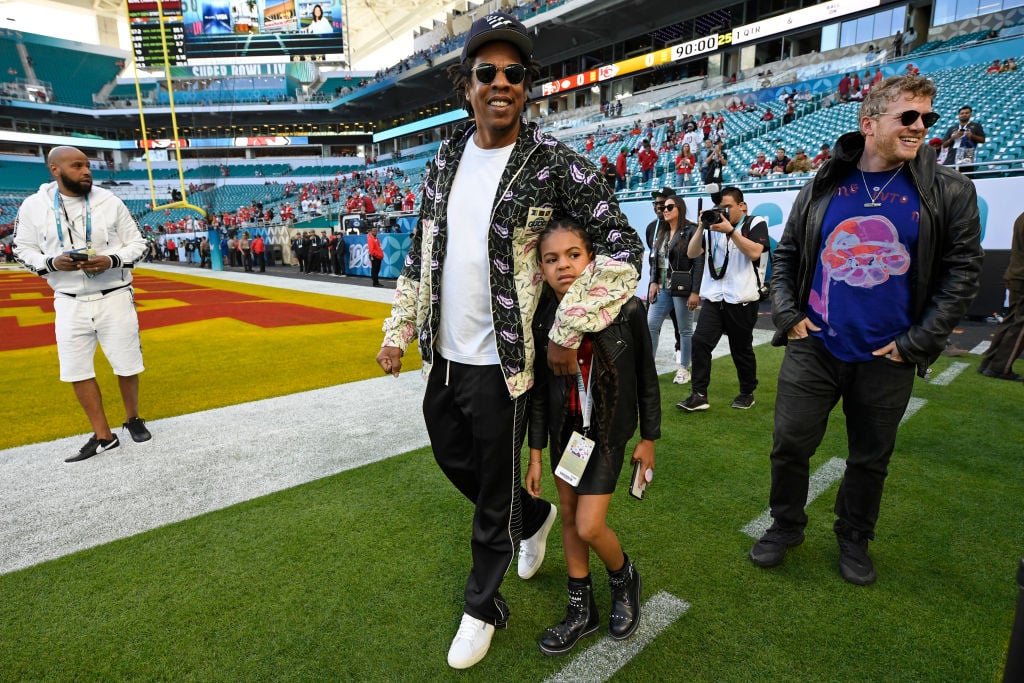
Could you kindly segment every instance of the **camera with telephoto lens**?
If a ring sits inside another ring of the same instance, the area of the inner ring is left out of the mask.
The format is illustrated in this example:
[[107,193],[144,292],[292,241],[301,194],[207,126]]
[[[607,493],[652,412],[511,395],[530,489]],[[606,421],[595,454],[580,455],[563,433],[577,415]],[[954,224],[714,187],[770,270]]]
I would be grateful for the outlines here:
[[724,220],[728,222],[729,218],[728,209],[724,209],[717,207],[713,207],[713,208],[702,211],[699,217],[701,224],[704,229],[708,229],[713,225],[718,223]]
[[724,220],[729,222],[729,210],[721,208],[720,205],[722,198],[721,187],[716,183],[709,183],[705,187],[714,205],[712,208],[705,210],[700,210],[700,200],[698,204],[699,218],[700,224],[703,229],[710,229],[711,226]]

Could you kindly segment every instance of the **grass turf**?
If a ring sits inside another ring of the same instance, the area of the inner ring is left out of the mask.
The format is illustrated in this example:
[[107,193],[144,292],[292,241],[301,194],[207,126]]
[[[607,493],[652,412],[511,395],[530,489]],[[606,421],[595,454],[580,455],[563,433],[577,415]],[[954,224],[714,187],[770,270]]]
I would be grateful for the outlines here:
[[[745,557],[752,541],[738,530],[766,507],[774,383],[782,351],[760,346],[758,406],[747,412],[727,408],[737,388],[730,360],[716,360],[708,412],[682,415],[673,405],[687,392],[663,376],[664,438],[658,442],[657,477],[644,502],[633,501],[620,486],[608,518],[643,575],[646,598],[662,589],[691,603],[692,608],[617,674],[616,680],[774,681],[779,680],[878,681],[996,680],[1005,658],[1016,595],[1014,577],[1024,526],[1020,444],[1019,387],[982,378],[969,369],[946,388],[918,382],[913,394],[929,402],[901,428],[873,551],[880,578],[875,586],[859,589],[840,580],[831,521],[835,485],[811,505],[807,541],[774,570],[760,570]],[[7,680],[451,680],[444,656],[461,614],[461,591],[469,565],[470,507],[444,478],[424,449],[0,577],[0,678]],[[552,533],[544,568],[528,583],[510,573],[502,590],[513,610],[509,630],[496,633],[489,656],[459,677],[468,680],[540,680],[564,667],[569,658],[545,658],[535,641],[564,611],[564,565],[558,533]],[[844,453],[843,418],[838,410],[812,467]],[[601,613],[607,615],[608,594],[600,563],[591,561]],[[550,501],[555,489],[549,477],[544,483]]]

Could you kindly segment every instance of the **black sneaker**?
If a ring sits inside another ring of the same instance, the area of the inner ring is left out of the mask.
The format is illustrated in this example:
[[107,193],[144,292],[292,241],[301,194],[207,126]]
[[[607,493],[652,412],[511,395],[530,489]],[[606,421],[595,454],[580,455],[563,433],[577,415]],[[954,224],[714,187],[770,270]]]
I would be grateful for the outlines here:
[[804,540],[804,533],[800,530],[785,529],[773,525],[766,532],[752,547],[749,553],[749,557],[754,563],[763,568],[769,568],[777,566],[782,563],[789,548],[802,544]]
[[752,393],[740,393],[734,400],[731,405],[732,408],[745,410],[750,408],[756,403]]
[[149,440],[153,437],[145,425],[145,421],[137,416],[130,419],[123,424],[123,428],[128,430],[134,442],[144,442]]
[[683,401],[676,404],[677,408],[690,412],[708,409],[710,407],[706,395],[697,393],[692,393],[690,397]]
[[854,533],[849,535],[837,535],[840,553],[839,560],[840,572],[843,579],[856,585],[864,586],[872,584],[876,581],[876,573],[867,549],[868,545],[868,540]]
[[1024,379],[1020,374],[1014,372],[1000,373],[987,367],[979,367],[978,372],[984,376],[992,378],[1018,382]]
[[87,459],[99,453],[114,449],[119,446],[119,440],[116,434],[113,434],[111,439],[100,439],[94,433],[85,445],[80,450],[78,454],[66,459],[65,462],[75,462]]

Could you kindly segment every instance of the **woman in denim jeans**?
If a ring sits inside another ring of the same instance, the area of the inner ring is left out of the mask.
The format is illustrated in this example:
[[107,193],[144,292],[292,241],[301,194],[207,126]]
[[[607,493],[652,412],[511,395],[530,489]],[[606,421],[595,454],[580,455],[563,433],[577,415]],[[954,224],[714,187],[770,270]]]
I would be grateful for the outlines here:
[[[700,259],[692,260],[686,256],[687,245],[697,225],[685,218],[686,207],[681,198],[675,195],[668,195],[665,199],[661,222],[655,237],[653,263],[648,296],[649,303],[648,320],[651,335],[653,352],[656,356],[663,322],[674,310],[678,326],[680,357],[680,366],[673,381],[677,384],[685,384],[690,381],[691,342],[694,325],[694,313],[699,303],[698,292],[703,263]],[[670,290],[672,273],[677,271],[688,271],[692,273],[692,286],[688,295],[674,295]]]

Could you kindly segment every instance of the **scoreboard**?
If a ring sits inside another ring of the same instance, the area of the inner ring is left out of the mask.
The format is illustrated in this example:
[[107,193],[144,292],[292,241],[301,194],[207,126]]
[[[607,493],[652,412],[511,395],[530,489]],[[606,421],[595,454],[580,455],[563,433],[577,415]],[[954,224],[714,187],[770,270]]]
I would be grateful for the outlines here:
[[[167,63],[171,66],[186,65],[184,25],[182,11],[182,0],[127,0],[127,7],[130,33],[135,60],[139,67],[161,68],[165,65],[163,46],[165,39],[167,52]],[[161,11],[164,17],[161,24]]]

